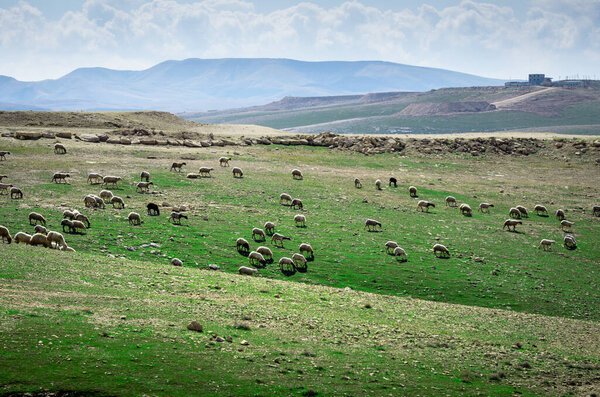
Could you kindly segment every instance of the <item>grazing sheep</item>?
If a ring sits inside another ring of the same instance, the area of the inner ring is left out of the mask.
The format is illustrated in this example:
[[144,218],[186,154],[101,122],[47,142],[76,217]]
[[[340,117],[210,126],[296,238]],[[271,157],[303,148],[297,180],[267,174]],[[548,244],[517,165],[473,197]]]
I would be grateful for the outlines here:
[[54,146],[54,153],[57,154],[66,154],[67,152],[66,148],[63,144],[59,143],[55,143]]
[[82,234],[87,229],[84,223],[80,221],[74,220],[73,222],[72,220],[73,226],[72,231],[75,233],[79,232],[78,231]]
[[421,212],[423,212],[425,208],[425,212],[428,212],[429,208],[430,207],[431,207],[435,208],[435,204],[429,202],[425,200],[420,200],[417,205],[417,210],[421,210]]
[[503,229],[507,227],[508,231],[512,231],[511,230],[511,225],[513,229],[512,230],[514,232],[516,232],[516,226],[522,224],[522,221],[518,220],[509,219],[504,222]]
[[84,198],[84,204],[86,208],[92,208],[96,207],[96,201],[94,197],[90,195],[86,195]]
[[466,216],[472,216],[472,211],[471,207],[468,204],[464,203],[460,205],[459,209],[462,214]]
[[273,244],[277,246],[277,242],[280,242],[282,249],[284,245],[284,240],[291,240],[291,238],[286,236],[284,236],[278,233],[274,233],[271,237],[271,241]]
[[4,243],[5,239],[9,245],[10,244],[12,240],[12,238],[8,229],[4,226],[0,226],[0,237]]
[[236,241],[236,248],[238,252],[249,252],[250,250],[250,246],[248,242],[248,241],[243,238],[238,238]]
[[418,197],[417,194],[417,188],[413,186],[410,186],[409,189],[409,193],[410,197]]
[[555,214],[556,218],[558,218],[560,220],[564,220],[565,218],[565,214],[564,210],[558,208]]
[[355,178],[354,183],[355,188],[360,188],[358,189],[362,188],[362,184],[359,178]]
[[184,218],[187,220],[188,218],[187,216],[176,211],[172,211],[168,219],[169,221],[175,224],[181,224],[181,219]]
[[292,175],[293,179],[295,179],[302,180],[303,178],[302,172],[301,171],[297,169],[293,169],[292,171]]
[[519,212],[520,212],[522,217],[528,218],[528,211],[525,207],[518,205],[516,207]]
[[[122,209],[125,208],[125,204],[123,199],[121,197],[117,196],[113,196],[110,203],[112,204],[113,208],[118,208]],[[114,206],[117,205],[119,206]]]
[[101,174],[97,173],[89,173],[88,176],[87,182],[91,184],[99,184],[103,182],[103,178],[104,178]]
[[551,250],[552,245],[556,242],[553,240],[546,239],[542,239],[539,246],[538,245],[538,249],[541,248],[546,251],[547,250]]
[[183,265],[183,263],[180,259],[176,258],[172,258],[171,263],[173,266],[177,266],[179,267]]
[[[565,220],[562,220],[560,223],[561,230],[566,231],[570,231],[572,227],[574,224],[574,222]],[[567,229],[569,230],[564,230]]]
[[47,235],[37,233],[33,235],[32,235],[30,240],[29,243],[30,245],[35,246],[41,245],[45,247],[46,248],[50,248],[52,247],[51,242],[49,242]]
[[7,151],[0,151],[0,161],[2,161],[6,160],[6,155],[10,155],[11,153]]
[[[68,219],[63,219],[61,222],[61,227],[62,225],[63,232],[67,232],[69,233],[74,232],[74,230],[73,221]],[[65,228],[68,228],[68,230],[65,230]]]
[[285,205],[284,202],[287,202],[289,206],[290,205],[292,201],[292,197],[289,195],[285,193],[281,193],[283,194],[280,194],[280,204]]
[[32,236],[32,235],[22,232],[18,232],[14,237],[14,242],[17,244],[21,243],[30,244]]
[[399,247],[395,247],[393,252],[394,256],[399,257],[404,261],[408,260],[407,259],[407,255],[404,249],[398,246]]
[[381,230],[382,226],[382,224],[378,221],[371,219],[366,219],[365,224],[365,229],[366,227],[368,231],[376,231],[377,228],[375,227],[379,226]]
[[282,257],[279,261],[279,265],[281,270],[283,271],[287,270],[291,270],[293,271],[295,267],[294,263],[292,259],[288,257]]
[[145,171],[142,171],[140,175],[140,181],[150,182],[149,181],[150,176],[149,172]]
[[76,217],[81,214],[80,213],[77,209],[76,209],[75,208],[72,212],[75,218]]
[[266,261],[264,257],[259,253],[255,251],[251,251],[248,256],[249,262],[250,264],[255,266],[257,261],[260,265],[266,265]]
[[397,187],[397,179],[394,177],[390,177],[389,180],[389,184],[387,185],[391,187],[393,185],[395,187]]
[[515,218],[520,219],[521,217],[521,213],[517,208],[511,207],[509,211],[509,216]]
[[548,211],[545,206],[541,205],[535,205],[534,207],[534,211],[536,211],[537,215],[540,216],[548,216]]
[[599,216],[600,218],[600,205],[594,205],[593,208],[593,215],[595,216]]
[[[104,200],[100,197],[95,195],[91,195],[92,197],[95,201],[95,207],[104,209],[105,208],[105,204]],[[114,196],[110,199],[112,203],[112,199],[116,196]]]
[[200,176],[205,177],[210,177],[210,172],[215,169],[214,168],[208,167],[201,167],[199,170],[199,172]]
[[40,233],[46,235],[47,235],[49,231],[48,230],[47,228],[41,225],[36,225],[34,228],[34,232],[36,233]]
[[[40,214],[35,212],[31,212],[29,215],[29,224],[32,225],[37,225],[38,223],[39,222],[45,226],[46,224],[46,219]],[[34,223],[31,222],[34,221]]]
[[243,173],[242,169],[238,167],[234,167],[232,170],[233,176],[235,178],[241,178],[243,177]]
[[110,184],[115,185],[113,186],[118,187],[118,182],[122,180],[122,178],[121,177],[113,176],[105,176],[104,178],[103,176],[103,181],[102,186],[107,186]]
[[60,247],[64,247],[67,246],[67,245],[64,238],[62,234],[59,233],[54,231],[50,231],[47,236],[47,240],[50,246],[51,249],[54,242],[56,244],[56,248]]
[[244,266],[241,266],[238,270],[239,274],[242,275],[247,275],[251,276],[259,273],[257,269],[255,269],[248,267]]
[[136,191],[145,192],[149,192],[149,186],[154,184],[152,183],[154,182],[138,182],[136,185]]
[[141,225],[142,222],[141,217],[138,213],[134,212],[130,212],[128,215],[129,224],[132,225]]
[[160,215],[160,210],[158,205],[154,203],[148,203],[147,205],[147,209],[148,215],[152,216],[156,216]]
[[291,258],[296,268],[306,268],[307,264],[307,260],[306,259],[303,255],[298,253],[294,253]]
[[75,216],[75,214],[70,210],[64,210],[63,213],[63,219],[66,218],[73,220],[73,219]]
[[267,247],[263,246],[259,246],[256,250],[256,252],[257,252],[264,256],[263,257],[267,258],[268,256],[268,260],[273,260],[273,254],[271,250]]
[[89,219],[86,215],[78,213],[78,214],[75,215],[74,219],[77,221],[83,222],[86,226],[88,228],[90,228],[91,225]]
[[381,180],[377,179],[375,182],[375,185],[377,190],[381,190],[381,184],[382,184]]
[[264,226],[264,228],[267,234],[273,234],[275,231],[275,224],[272,222],[266,222]]
[[490,209],[488,208],[494,207],[494,205],[489,203],[487,203],[483,202],[485,203],[480,203],[479,207],[479,211],[483,213],[490,213]]
[[181,168],[186,165],[188,165],[184,162],[181,163],[173,162],[171,167],[170,170],[170,171],[174,171],[181,172]]
[[265,234],[263,230],[259,228],[253,228],[252,231],[252,239],[256,241],[257,241],[256,237],[254,236],[258,236],[262,239],[259,241],[265,241],[266,239]]
[[575,239],[573,235],[565,235],[563,241],[565,248],[570,249],[575,249],[577,246]]
[[291,202],[291,208],[294,209],[302,210],[303,209],[303,205],[302,200],[298,199],[293,199]]
[[219,159],[219,163],[221,167],[227,167],[229,166],[229,162],[231,159],[232,158],[224,157],[220,157]]
[[307,257],[311,258],[314,258],[314,253],[313,249],[310,244],[306,243],[301,243],[299,247],[299,252],[302,254],[306,256],[306,255],[311,254]]
[[196,173],[188,173],[186,176],[186,178],[191,179],[197,179],[201,177],[201,175]]
[[[11,184],[6,184],[0,183],[0,195],[8,195],[9,193],[9,189],[13,187],[13,185]],[[6,193],[1,193],[4,192]]]
[[61,181],[66,184],[68,184],[68,182],[66,180],[66,178],[70,177],[70,174],[66,173],[54,173],[51,182],[60,183],[61,183]]
[[76,250],[74,248],[66,246],[64,246],[60,248],[61,251],[70,252],[76,252]]
[[0,183],[4,178],[8,178],[8,176],[6,175],[0,175]]
[[111,191],[107,190],[103,190],[100,192],[100,196],[104,201],[109,202],[111,201],[114,195]]
[[447,247],[441,244],[435,244],[433,247],[434,256],[439,257],[438,254],[441,254],[443,258],[444,257],[450,257],[450,253]]
[[294,216],[294,222],[296,227],[306,227],[306,218],[304,215],[298,214]]
[[387,241],[385,244],[386,249],[386,253],[391,253],[397,246],[398,248],[398,243],[393,241]]
[[10,195],[11,199],[23,199],[23,194],[22,190],[16,187],[11,187],[10,191]]
[[451,196],[447,196],[445,199],[445,205],[451,207],[455,207],[457,206],[457,202],[455,197]]

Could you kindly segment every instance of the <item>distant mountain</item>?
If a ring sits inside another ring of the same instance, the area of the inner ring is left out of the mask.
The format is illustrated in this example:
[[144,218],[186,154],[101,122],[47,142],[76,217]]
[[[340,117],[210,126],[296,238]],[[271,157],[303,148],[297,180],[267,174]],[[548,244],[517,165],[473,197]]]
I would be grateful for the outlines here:
[[29,109],[40,108],[54,110],[160,110],[176,112],[199,111],[258,105],[273,101],[283,97],[309,97],[358,94],[386,91],[423,91],[445,87],[486,86],[503,84],[502,80],[492,79],[440,69],[421,67],[377,61],[338,62],[307,62],[285,59],[188,59],[180,61],[166,61],[143,71],[123,71],[100,68],[80,68],[58,79],[35,82],[23,82],[7,76],[0,76],[0,109],[4,109],[3,102],[15,108]]

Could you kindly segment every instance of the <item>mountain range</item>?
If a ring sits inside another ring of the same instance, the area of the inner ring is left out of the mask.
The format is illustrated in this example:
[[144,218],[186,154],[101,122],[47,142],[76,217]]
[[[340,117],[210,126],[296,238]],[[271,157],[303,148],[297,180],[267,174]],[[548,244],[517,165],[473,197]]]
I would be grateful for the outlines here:
[[265,104],[286,97],[312,97],[359,94],[387,91],[424,91],[445,87],[491,86],[503,84],[503,80],[493,79],[441,69],[423,67],[378,61],[338,61],[310,62],[287,59],[252,58],[204,59],[191,58],[179,61],[165,61],[145,70],[137,71],[114,70],[103,68],[79,68],[60,78],[31,82],[20,81],[8,76],[0,76],[0,110],[161,110],[175,112],[189,112],[224,109]]

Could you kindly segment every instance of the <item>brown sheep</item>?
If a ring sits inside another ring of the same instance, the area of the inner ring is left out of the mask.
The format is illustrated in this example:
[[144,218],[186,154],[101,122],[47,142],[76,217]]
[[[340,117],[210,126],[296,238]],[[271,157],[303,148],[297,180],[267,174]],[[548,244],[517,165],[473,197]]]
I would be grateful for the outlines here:
[[29,244],[33,246],[43,245],[46,248],[51,248],[51,242],[48,241],[48,237],[43,234],[37,233],[32,236],[31,237]]
[[[566,231],[570,231],[571,229],[574,224],[575,223],[570,221],[564,220],[563,219],[560,223],[561,230]],[[569,230],[564,230],[567,229]]]
[[413,186],[410,186],[409,189],[409,193],[410,197],[418,197],[417,194],[417,188]]
[[236,241],[236,249],[240,252],[249,252],[250,250],[250,246],[248,242],[248,241],[243,238],[238,238]]
[[17,244],[21,243],[30,244],[32,236],[32,235],[23,232],[19,232],[15,234],[14,238],[14,242]]
[[600,217],[600,205],[594,205],[592,209],[593,211],[593,215],[596,216]]
[[447,196],[445,199],[445,205],[451,207],[455,207],[457,206],[457,202],[455,197],[451,196]]
[[355,178],[354,180],[354,184],[355,188],[360,188],[358,189],[362,188],[362,184],[359,178]]
[[47,235],[49,231],[48,230],[47,228],[41,225],[36,225],[34,228],[34,232],[36,233],[40,233],[46,235]]
[[229,166],[229,162],[231,159],[232,158],[224,157],[220,157],[219,159],[219,163],[221,167],[227,167]]
[[365,224],[365,228],[369,231],[376,231],[377,227],[378,226],[379,226],[381,230],[382,226],[382,224],[378,221],[371,219],[366,219]]
[[67,152],[66,148],[63,144],[59,143],[55,143],[54,146],[54,153],[57,154],[66,154]]
[[[0,183],[0,195],[8,195],[9,193],[9,189],[13,187],[13,185],[12,184],[8,184]],[[4,192],[6,193],[3,193]]]
[[[31,212],[29,215],[29,224],[32,225],[37,225],[38,223],[39,222],[45,226],[46,224],[46,219],[40,214],[35,212]],[[34,221],[34,223],[31,222]]]
[[289,206],[290,204],[291,206],[292,199],[293,198],[289,195],[285,193],[281,193],[283,194],[280,194],[280,204],[285,205],[284,202],[287,202]]
[[23,199],[23,194],[22,190],[16,187],[11,187],[10,191],[10,195],[11,199]]
[[110,202],[114,208],[124,209],[125,208],[125,204],[123,199],[122,198],[117,196],[113,196]]
[[538,247],[538,249],[542,247],[544,251],[549,250],[553,249],[551,248],[552,246],[555,242],[554,240],[544,239],[542,239]]
[[512,230],[514,232],[516,232],[516,226],[518,225],[522,225],[522,221],[518,220],[509,219],[504,222],[503,229],[507,227],[508,231],[512,231],[511,230],[511,225],[513,229]]
[[398,248],[398,243],[397,243],[393,241],[387,241],[385,244],[386,249],[386,253],[391,253],[397,246]]
[[517,208],[511,207],[509,211],[509,215],[510,217],[520,219],[521,217],[521,213]]
[[516,207],[519,212],[520,212],[522,217],[528,218],[528,211],[525,207],[518,205]]
[[[266,240],[265,234],[263,230],[259,228],[253,228],[252,231],[252,239],[256,241],[267,241]],[[256,236],[260,237],[260,240],[256,240]]]
[[282,249],[284,245],[284,240],[291,240],[291,238],[286,236],[284,236],[278,233],[276,233],[271,236],[271,242],[275,245],[277,246],[277,242],[280,242]]
[[[74,230],[73,221],[68,219],[64,219],[61,221],[61,225],[63,229],[63,232],[67,232],[70,233],[74,232]],[[68,230],[65,230],[65,228],[68,228]]]
[[490,212],[489,208],[494,207],[494,205],[489,203],[487,203],[483,202],[485,203],[480,203],[479,207],[479,211],[483,213],[490,213]]
[[154,184],[152,183],[154,182],[138,182],[136,185],[136,191],[138,191],[142,193],[145,192],[149,192],[149,186]]
[[293,199],[291,203],[291,208],[294,209],[303,210],[303,205],[302,200],[298,199]]
[[243,178],[243,173],[242,169],[238,167],[234,167],[232,170],[233,176],[235,178]]
[[103,178],[104,178],[101,174],[97,173],[89,173],[88,176],[87,182],[91,184],[99,184],[103,182]]
[[558,208],[555,214],[556,218],[558,218],[560,220],[564,220],[565,218],[565,214],[564,210]]
[[168,220],[174,224],[181,224],[181,219],[184,218],[187,220],[188,218],[187,216],[176,211],[172,211],[168,219]]
[[53,177],[51,181],[57,183],[61,183],[61,181],[66,184],[68,184],[67,180],[65,179],[70,177],[70,175],[71,174],[58,172],[53,174]]
[[140,181],[142,181],[149,182],[150,176],[149,172],[145,171],[142,171],[140,175]]
[[6,175],[0,175],[0,182],[4,179],[9,177]]
[[427,212],[429,211],[429,207],[431,207],[435,208],[435,204],[429,202],[425,200],[420,200],[417,205],[417,210],[421,210],[422,213],[424,211]]
[[293,169],[292,171],[292,175],[293,179],[295,179],[302,180],[303,178],[302,172],[301,171],[297,169]]
[[170,170],[170,171],[174,171],[181,172],[182,167],[188,164],[185,163],[187,162],[180,162],[182,163],[174,162],[173,162],[171,167]]
[[142,222],[141,217],[138,213],[134,212],[130,212],[128,215],[128,220],[130,225],[141,225]]
[[6,241],[9,245],[12,241],[12,238],[8,229],[4,226],[0,226],[0,237],[3,242],[6,240]]
[[122,180],[122,178],[121,177],[113,176],[104,176],[103,179],[102,186],[107,186],[110,184],[115,185],[113,186],[118,187],[118,182]]
[[210,172],[215,169],[214,168],[208,167],[202,167],[199,169],[199,173],[201,177],[210,177]]
[[6,155],[10,155],[11,153],[7,151],[0,151],[0,161],[2,161],[6,160]]
[[264,226],[265,232],[268,234],[273,234],[275,231],[275,223],[271,222],[266,222]]
[[540,216],[548,216],[548,211],[545,206],[539,204],[534,206],[534,211],[536,211],[537,215]]

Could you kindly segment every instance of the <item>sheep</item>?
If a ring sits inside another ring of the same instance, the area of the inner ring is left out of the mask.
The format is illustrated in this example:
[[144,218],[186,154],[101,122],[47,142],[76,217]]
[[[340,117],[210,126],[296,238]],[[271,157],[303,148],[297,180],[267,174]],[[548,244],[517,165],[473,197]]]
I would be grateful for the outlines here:
[[292,260],[296,268],[306,268],[307,264],[307,260],[306,259],[303,255],[298,253],[294,253],[292,256]]
[[457,206],[457,202],[455,197],[451,196],[447,196],[445,199],[445,205],[451,207],[455,207]]
[[354,184],[355,188],[359,188],[358,189],[362,188],[362,184],[359,178],[355,178],[354,180]]
[[460,205],[459,209],[462,214],[466,216],[472,216],[472,211],[471,207],[468,204],[464,203]]
[[263,257],[267,258],[268,256],[268,260],[273,260],[273,254],[271,250],[267,247],[263,246],[259,246],[256,250],[256,252],[257,252],[264,256]]
[[4,178],[8,178],[8,176],[6,175],[0,175],[0,183]]
[[145,192],[149,192],[149,186],[154,184],[152,183],[154,182],[138,182],[136,185],[136,191]]
[[4,243],[5,239],[9,245],[12,241],[12,238],[8,229],[4,226],[0,226],[0,237]]
[[252,239],[256,241],[257,241],[256,236],[258,236],[262,239],[258,241],[266,241],[266,239],[265,234],[263,230],[259,228],[253,228],[252,231]]
[[51,248],[53,243],[55,243],[57,248],[59,247],[63,247],[67,246],[67,245],[64,238],[62,234],[59,233],[54,231],[50,231],[47,236],[47,240]]
[[80,212],[76,209],[75,209],[72,211],[74,218],[78,216],[79,214],[80,216]]
[[243,173],[242,169],[238,167],[234,167],[232,170],[233,176],[235,178],[241,178],[243,177]]
[[244,266],[241,266],[238,270],[239,274],[242,275],[247,275],[251,276],[259,273],[257,269],[255,269],[248,267]]
[[210,177],[210,172],[215,169],[214,168],[208,167],[201,167],[199,170],[199,172],[200,176],[205,177]]
[[306,227],[306,218],[304,215],[298,214],[294,216],[294,222],[296,227]]
[[520,219],[521,217],[521,213],[517,208],[513,207],[509,209],[509,215],[510,217]]
[[118,182],[122,180],[122,178],[121,177],[113,176],[105,176],[104,178],[103,176],[103,181],[102,186],[108,186],[108,184],[111,184],[115,186],[116,187],[118,187]]
[[32,235],[22,232],[18,232],[14,237],[14,242],[17,244],[21,243],[30,244],[32,236]]
[[301,243],[299,247],[299,252],[302,254],[306,256],[309,254],[311,255],[307,257],[314,259],[314,253],[313,249],[311,245],[307,243]]
[[[570,231],[572,227],[574,224],[574,222],[565,220],[562,220],[560,223],[561,230],[566,231]],[[567,229],[569,230],[564,230]]]
[[479,204],[479,211],[483,213],[490,213],[490,209],[488,208],[494,207],[494,205],[489,203],[484,202]]
[[63,219],[67,218],[72,220],[75,216],[75,214],[70,210],[64,210],[63,213]]
[[11,187],[10,191],[10,195],[11,199],[23,199],[23,194],[22,190],[16,187]]
[[114,195],[111,191],[107,190],[103,190],[100,192],[100,196],[104,201],[109,202],[111,201]]
[[54,153],[57,154],[66,154],[67,152],[66,148],[63,144],[59,143],[55,143],[54,146]]
[[599,217],[600,217],[600,205],[594,205],[592,209],[593,211],[593,215]]
[[176,258],[172,258],[171,263],[174,266],[179,266],[177,267],[183,266],[183,262],[180,259]]
[[410,197],[418,197],[417,194],[417,188],[413,186],[410,186],[409,189],[409,193]]
[[10,155],[11,153],[7,151],[0,151],[0,161],[2,161],[6,160],[6,155]]
[[555,214],[556,218],[558,218],[560,220],[564,220],[565,218],[565,214],[564,210],[558,208]]
[[285,271],[287,267],[287,270],[291,270],[293,271],[295,267],[294,263],[292,259],[288,257],[282,257],[279,261],[280,270]]
[[289,195],[285,193],[281,193],[283,194],[280,194],[280,204],[285,205],[284,202],[287,202],[289,206],[290,204],[291,206],[292,199],[293,198]]
[[201,175],[196,173],[188,173],[186,176],[186,178],[191,179],[197,179],[201,177]]
[[97,173],[89,173],[88,176],[87,182],[91,184],[100,184],[104,177],[101,174]]
[[83,234],[83,232],[87,229],[84,223],[80,221],[75,220],[71,222],[73,223],[72,231],[75,233],[79,230],[80,233]]
[[128,215],[129,224],[132,225],[141,225],[142,222],[141,217],[138,213],[134,212],[130,212]]
[[399,247],[395,247],[393,252],[394,256],[399,257],[403,260],[401,261],[406,261],[407,259],[407,255],[404,249],[398,246]]
[[272,234],[275,232],[275,223],[269,221],[264,224],[264,228],[266,233],[271,235]]
[[[74,232],[74,230],[73,221],[68,219],[64,219],[61,221],[61,225],[63,229],[63,232]],[[68,227],[68,231],[64,229]]]
[[84,204],[86,208],[92,208],[96,207],[96,201],[94,197],[90,195],[86,195],[84,198]]
[[48,230],[47,228],[41,225],[36,225],[34,228],[34,232],[36,233],[40,233],[46,235],[47,235],[49,231]]
[[365,229],[366,227],[368,231],[376,231],[376,227],[379,226],[381,230],[382,226],[382,224],[378,221],[371,219],[366,219],[365,224]]
[[397,187],[397,179],[394,177],[390,177],[389,180],[388,186],[392,187],[390,186],[394,185],[392,186]]
[[450,257],[450,253],[447,247],[441,244],[435,244],[433,247],[433,251],[435,256],[439,258],[438,253],[442,255],[442,257]]
[[[117,196],[113,196],[110,202],[112,204],[113,208],[121,208],[121,209],[125,208],[125,204],[123,199],[121,197]],[[118,207],[115,206],[117,203]]]
[[425,212],[428,212],[430,206],[435,208],[435,204],[429,202],[425,200],[420,200],[417,205],[417,210],[421,210],[422,213],[424,210],[425,208]]
[[236,241],[236,248],[238,252],[249,252],[250,250],[250,246],[248,242],[248,241],[243,238],[238,238]]
[[222,167],[227,167],[229,166],[229,162],[231,159],[232,158],[224,157],[220,157],[219,160],[219,165]]
[[89,219],[86,215],[77,213],[79,214],[77,214],[75,215],[74,220],[79,221],[85,224],[87,228],[90,228],[91,225]]
[[566,235],[565,237],[564,235],[563,243],[566,249],[571,249],[571,250],[576,248],[577,246],[575,239],[573,235]]
[[257,261],[260,265],[266,265],[266,261],[264,257],[259,253],[255,251],[251,251],[248,256],[249,262],[250,264],[255,266]]
[[171,167],[170,170],[170,171],[174,171],[181,172],[181,168],[186,165],[188,165],[184,162],[181,163],[173,162]]
[[[6,184],[0,183],[0,195],[8,195],[9,193],[9,189],[13,187],[13,185],[11,184]],[[6,193],[1,193],[4,192]]]
[[537,215],[540,216],[548,216],[548,211],[545,206],[539,204],[534,206],[534,211],[536,211]]
[[171,222],[175,224],[181,224],[181,219],[184,218],[187,220],[188,218],[187,216],[176,211],[172,211],[170,214],[169,219],[168,217],[169,222]]
[[[35,212],[31,212],[29,215],[29,224],[32,225],[37,225],[38,223],[39,222],[45,226],[46,224],[46,219],[40,214]],[[35,223],[32,223],[32,221],[35,221]]]
[[525,207],[518,205],[516,207],[519,212],[520,212],[522,217],[528,218],[528,211]]
[[158,205],[154,203],[148,203],[146,207],[147,207],[147,211],[148,215],[152,216],[156,216],[160,215],[160,210]]
[[512,230],[514,232],[516,232],[516,226],[522,224],[522,221],[518,220],[508,219],[504,222],[503,229],[507,227],[508,231],[512,231],[511,230],[511,225],[513,229]]
[[385,244],[386,249],[386,253],[390,253],[390,251],[393,251],[397,246],[398,248],[398,243],[393,241],[387,241]]
[[[100,197],[95,195],[91,195],[94,200],[95,200],[95,204],[94,207],[105,209],[105,204],[104,200]],[[113,196],[110,202],[112,203],[114,197],[116,197],[117,196]],[[114,203],[113,206],[114,208]]]
[[302,200],[298,199],[293,199],[291,202],[291,208],[294,209],[302,210],[303,209],[303,205]]
[[377,179],[375,182],[375,185],[377,190],[381,190],[381,184],[382,184],[381,180]]
[[546,251],[547,250],[551,250],[552,245],[556,242],[553,240],[546,239],[542,239],[539,246],[538,245],[538,249],[541,248]]
[[41,245],[45,247],[46,248],[51,248],[51,244],[48,239],[49,238],[45,235],[40,233],[35,233],[37,234],[32,235],[29,242],[30,245],[35,246]]
[[150,176],[149,172],[145,171],[142,171],[140,174],[140,181],[150,182],[149,181]]
[[76,250],[74,248],[66,246],[64,246],[60,248],[61,251],[70,252],[76,252]]
[[302,180],[303,178],[302,172],[301,171],[297,169],[293,169],[292,171],[292,175],[293,179],[295,179]]
[[291,238],[286,236],[284,236],[278,233],[274,233],[271,237],[271,242],[275,245],[277,246],[277,242],[280,242],[282,249],[284,245],[284,240],[291,240]]

